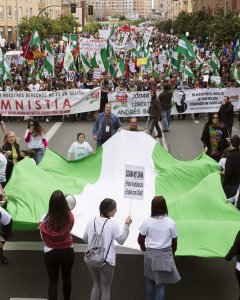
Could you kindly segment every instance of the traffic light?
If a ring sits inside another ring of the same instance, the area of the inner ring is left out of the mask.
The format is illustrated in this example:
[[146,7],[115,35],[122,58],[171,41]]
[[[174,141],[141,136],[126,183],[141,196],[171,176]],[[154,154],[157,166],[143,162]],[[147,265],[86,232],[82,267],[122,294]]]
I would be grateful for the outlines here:
[[76,13],[76,6],[78,5],[74,4],[71,4],[70,8],[71,6],[71,13]]
[[88,5],[88,15],[93,15],[93,5]]

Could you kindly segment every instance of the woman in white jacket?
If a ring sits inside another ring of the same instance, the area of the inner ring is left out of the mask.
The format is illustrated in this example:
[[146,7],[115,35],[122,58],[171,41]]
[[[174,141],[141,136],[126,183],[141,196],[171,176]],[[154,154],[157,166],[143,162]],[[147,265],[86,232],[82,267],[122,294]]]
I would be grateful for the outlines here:
[[94,283],[91,294],[91,300],[99,300],[100,294],[102,300],[110,300],[110,288],[113,277],[114,272],[114,268],[116,264],[116,254],[115,250],[114,241],[115,239],[119,244],[123,245],[127,238],[129,234],[129,227],[132,222],[130,215],[126,218],[122,234],[118,225],[112,218],[117,213],[117,208],[116,201],[106,198],[101,203],[99,208],[100,212],[100,217],[90,219],[85,230],[83,240],[87,243],[91,244],[94,234],[94,225],[98,234],[102,229],[104,224],[104,230],[102,231],[103,243],[102,247],[104,248],[104,256],[106,263],[102,268],[96,268],[88,266],[91,275],[93,279]]

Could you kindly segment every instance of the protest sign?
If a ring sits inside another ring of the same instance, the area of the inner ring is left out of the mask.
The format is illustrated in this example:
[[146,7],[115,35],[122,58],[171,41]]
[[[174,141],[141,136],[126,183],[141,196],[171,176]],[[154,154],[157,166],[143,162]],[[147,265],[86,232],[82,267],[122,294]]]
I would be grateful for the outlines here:
[[125,165],[125,172],[124,191],[124,198],[127,198],[139,200],[143,200],[144,198],[144,177],[145,173],[144,171],[144,167],[129,165]]
[[99,54],[101,49],[106,47],[106,40],[104,39],[83,38],[82,38],[81,36],[80,41],[80,47],[79,45],[80,50],[80,54],[86,55],[87,54],[91,57],[93,57],[95,53]]
[[137,61],[137,66],[144,65],[148,64],[147,63],[147,58],[138,58]]
[[99,38],[102,39],[107,40],[109,38],[111,31],[111,29],[98,29],[99,34]]
[[85,112],[98,110],[100,105],[100,88],[96,88],[92,90],[85,89],[81,90],[76,89],[64,90],[51,92],[47,91],[35,92],[27,92],[23,91],[13,92],[0,92],[0,104],[1,114],[5,116],[24,116],[65,115]]
[[102,71],[101,68],[94,68],[93,77],[93,78],[98,79],[102,78],[101,77],[101,75]]

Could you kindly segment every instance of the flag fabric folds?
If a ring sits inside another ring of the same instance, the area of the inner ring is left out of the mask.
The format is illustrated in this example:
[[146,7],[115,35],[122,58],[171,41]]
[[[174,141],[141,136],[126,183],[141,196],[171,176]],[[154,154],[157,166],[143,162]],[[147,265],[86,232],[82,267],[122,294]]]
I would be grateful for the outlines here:
[[[99,148],[95,156],[90,156],[78,161],[69,161],[47,148],[44,158],[38,166],[34,165],[30,159],[26,158],[15,165],[10,179],[5,188],[8,199],[8,209],[14,220],[13,225],[15,229],[33,229],[37,228],[40,217],[47,212],[51,193],[57,189],[61,189],[64,193],[76,195],[77,201],[76,206],[73,211],[75,218],[75,223],[72,233],[79,237],[83,237],[85,227],[89,218],[97,215],[100,203],[106,196],[117,200],[118,212],[115,218],[120,225],[129,212],[130,203],[132,202],[132,217],[135,223],[124,246],[139,250],[137,242],[138,229],[142,221],[150,214],[151,206],[151,201],[155,195],[162,195],[166,198],[169,216],[176,221],[179,234],[178,239],[178,247],[176,255],[210,257],[224,257],[232,244],[236,234],[239,230],[239,223],[240,211],[231,204],[226,204],[226,199],[222,188],[218,164],[204,153],[190,161],[180,161],[167,152],[152,138],[146,133],[121,130]],[[144,168],[143,200],[124,198],[124,193],[126,169],[130,166],[136,166]]]

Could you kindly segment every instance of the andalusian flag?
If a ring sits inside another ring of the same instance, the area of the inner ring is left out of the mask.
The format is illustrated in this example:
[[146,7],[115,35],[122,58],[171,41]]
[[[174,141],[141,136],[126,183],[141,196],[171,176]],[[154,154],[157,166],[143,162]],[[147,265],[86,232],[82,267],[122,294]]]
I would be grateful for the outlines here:
[[190,78],[188,77],[195,79],[195,75],[193,73],[191,69],[188,65],[185,65],[184,68],[183,75],[183,79],[185,79],[185,77]]
[[40,37],[37,30],[36,29],[35,27],[32,34],[32,36],[31,40],[29,44],[30,48],[32,46],[34,46],[39,49],[40,43]]
[[120,77],[124,75],[125,75],[126,71],[126,64],[124,58],[121,58],[120,56],[117,66],[117,75],[115,76]]
[[[179,160],[166,151],[150,135],[143,132],[134,132],[121,130],[99,148],[95,156],[89,156],[79,161],[68,161],[54,151],[47,149],[44,157],[40,164],[35,166],[29,158],[23,159],[15,165],[10,179],[5,188],[8,199],[8,209],[13,219],[13,228],[21,230],[32,230],[37,228],[41,216],[47,213],[50,197],[53,191],[60,189],[65,194],[76,195],[76,205],[72,212],[75,217],[75,223],[72,231],[74,235],[82,238],[89,218],[99,216],[99,205],[104,198],[111,198],[117,201],[118,212],[114,218],[121,228],[131,206],[131,214],[133,221],[129,236],[124,246],[139,250],[137,240],[139,225],[151,214],[151,201],[155,195],[161,195],[165,197],[167,203],[169,216],[176,221],[177,228],[179,233],[177,255],[181,256],[224,257],[232,244],[239,229],[240,211],[231,204],[227,204],[219,174],[220,168],[218,164],[204,153],[190,161],[183,161]],[[141,180],[135,181],[135,174],[141,174]]]
[[105,48],[103,48],[100,50],[101,66],[102,70],[104,71],[108,71],[109,67],[109,63],[107,55],[107,52]]
[[234,64],[232,70],[232,76],[235,81],[239,86],[240,84],[240,71],[237,67],[236,64]]
[[240,58],[240,34],[237,34],[236,39],[236,43],[234,49],[234,51],[236,59]]
[[212,54],[210,61],[210,64],[213,70],[213,73],[216,74],[220,68],[220,64],[219,60],[217,56],[217,52],[216,49],[215,49]]
[[64,61],[63,66],[66,71],[68,71],[70,67],[74,60],[70,47],[69,43],[68,43],[66,48],[65,50]]
[[44,66],[47,71],[49,74],[53,71],[54,67],[54,57],[53,52],[49,43],[47,42],[49,41],[46,41],[44,57]]
[[174,69],[175,69],[179,72],[180,70],[181,60],[179,56],[179,53],[175,51],[173,51],[171,57],[170,62]]
[[84,70],[85,74],[87,74],[89,72],[90,68],[90,64],[86,58],[87,57],[82,54],[81,59],[82,57],[82,63]]
[[2,80],[11,80],[9,81],[13,82],[13,79],[10,72],[10,68],[6,61],[4,59],[0,65],[0,70],[1,68],[0,75],[2,78]]
[[178,40],[178,46],[176,51],[179,53],[181,53],[183,55],[189,60],[193,59],[195,57],[195,53],[192,45],[188,39],[183,35],[182,35],[181,39]]
[[155,62],[153,69],[152,70],[152,74],[158,81],[160,77],[159,75],[158,66]]

